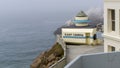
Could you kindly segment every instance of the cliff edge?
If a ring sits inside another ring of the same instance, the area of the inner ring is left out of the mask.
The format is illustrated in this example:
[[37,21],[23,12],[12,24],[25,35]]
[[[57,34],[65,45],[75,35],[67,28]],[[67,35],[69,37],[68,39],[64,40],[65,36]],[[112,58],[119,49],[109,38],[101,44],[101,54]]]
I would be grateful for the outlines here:
[[30,66],[30,68],[48,68],[55,63],[61,59],[64,55],[64,51],[62,47],[59,43],[55,43],[52,47],[51,49],[41,53],[33,62]]

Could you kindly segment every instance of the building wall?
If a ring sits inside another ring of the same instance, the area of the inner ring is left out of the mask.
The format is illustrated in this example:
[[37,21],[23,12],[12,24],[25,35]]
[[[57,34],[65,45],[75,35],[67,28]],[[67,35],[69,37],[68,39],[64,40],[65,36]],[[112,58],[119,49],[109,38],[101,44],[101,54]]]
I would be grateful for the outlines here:
[[[67,34],[71,34],[73,35],[69,36],[65,36],[64,34],[66,34],[68,33],[66,32],[64,33],[63,34],[63,36],[62,36],[65,42],[80,43],[86,43],[86,41],[85,37],[86,37],[84,33],[79,33],[75,32],[77,33],[72,33],[72,32]],[[74,36],[74,34],[80,34],[84,36]],[[68,38],[65,38],[66,37]]]
[[88,17],[75,17],[75,20],[88,20]]
[[77,26],[88,26],[88,24],[86,23],[82,24],[84,23],[80,24],[74,24]]
[[[119,23],[120,17],[119,19],[120,13],[119,15],[120,11],[120,2],[105,2],[104,7],[104,31],[106,34],[113,35],[118,35],[116,36],[120,35],[120,32],[119,29],[120,31],[119,26],[120,24]],[[116,31],[114,31],[114,32],[110,30],[111,28],[111,26],[109,25],[111,25],[109,21],[110,18],[109,17],[108,9],[114,9],[115,10],[115,14],[116,20],[115,18],[116,24]]]
[[111,52],[111,50],[112,52],[111,47],[115,47],[115,51],[120,51],[120,41],[117,41],[112,39],[112,40],[108,38],[105,38],[104,41],[104,52]]
[[[96,32],[96,29],[92,29],[92,32],[91,30],[90,32],[91,29],[84,29],[86,28],[82,29],[78,28],[80,29],[68,29],[70,28],[66,29],[67,28],[64,29],[63,27],[62,32],[62,37],[65,42],[74,43],[88,44],[93,44],[93,37]],[[90,34],[89,35],[89,37],[87,41],[89,42],[86,42],[86,33]],[[75,34],[79,34],[82,36],[75,36]],[[85,33],[85,31],[86,31],[86,32]],[[88,31],[88,32],[87,33],[87,31]]]
[[[105,52],[109,52],[113,50],[110,49],[110,46],[115,47],[115,51],[120,51],[120,0],[104,0],[104,50]],[[112,29],[111,25],[112,26],[110,18],[111,18],[110,15],[109,9],[110,10],[111,9],[115,10],[115,31],[110,30]]]

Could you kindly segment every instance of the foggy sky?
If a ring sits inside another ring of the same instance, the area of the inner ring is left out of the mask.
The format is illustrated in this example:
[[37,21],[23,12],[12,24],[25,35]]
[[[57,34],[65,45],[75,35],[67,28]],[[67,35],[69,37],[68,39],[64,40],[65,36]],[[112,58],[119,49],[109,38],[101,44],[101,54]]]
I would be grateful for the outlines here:
[[55,15],[61,15],[62,13],[66,13],[66,14],[78,12],[81,10],[87,10],[91,8],[95,8],[97,7],[102,8],[103,6],[103,0],[0,0],[0,20],[2,20],[6,18],[11,19],[20,18],[37,19],[41,17],[42,20],[42,16],[44,17],[45,15],[45,17],[50,14],[54,16]]

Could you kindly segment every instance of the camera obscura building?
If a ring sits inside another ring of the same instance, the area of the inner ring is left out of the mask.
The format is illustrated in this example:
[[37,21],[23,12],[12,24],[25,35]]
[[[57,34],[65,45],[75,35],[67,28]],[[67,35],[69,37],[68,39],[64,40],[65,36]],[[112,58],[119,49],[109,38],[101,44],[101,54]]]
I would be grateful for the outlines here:
[[83,44],[88,44],[88,45],[92,44],[96,44],[97,37],[96,34],[97,30],[96,32],[96,27],[93,23],[93,25],[88,23],[91,22],[88,18],[88,16],[82,11],[78,13],[72,21],[72,23],[75,25],[72,25],[62,28],[62,37],[65,42],[68,43]]

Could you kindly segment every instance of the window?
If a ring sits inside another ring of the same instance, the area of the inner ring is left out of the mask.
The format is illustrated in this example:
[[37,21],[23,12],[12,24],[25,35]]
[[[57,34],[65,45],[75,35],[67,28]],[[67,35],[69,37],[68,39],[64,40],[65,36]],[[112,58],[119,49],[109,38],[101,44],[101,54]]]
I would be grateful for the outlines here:
[[111,47],[111,51],[115,51],[115,47]]
[[110,12],[109,16],[110,20],[109,18],[111,25],[111,30],[114,31],[115,31],[115,10],[113,9],[109,9],[109,14]]
[[108,45],[108,51],[110,52],[115,51],[115,47]]
[[112,31],[115,31],[115,21],[112,21]]
[[112,27],[112,31],[115,31],[115,10],[111,10],[111,17]]
[[83,36],[83,34],[74,34],[74,36]]
[[65,36],[71,36],[72,34],[65,33]]

